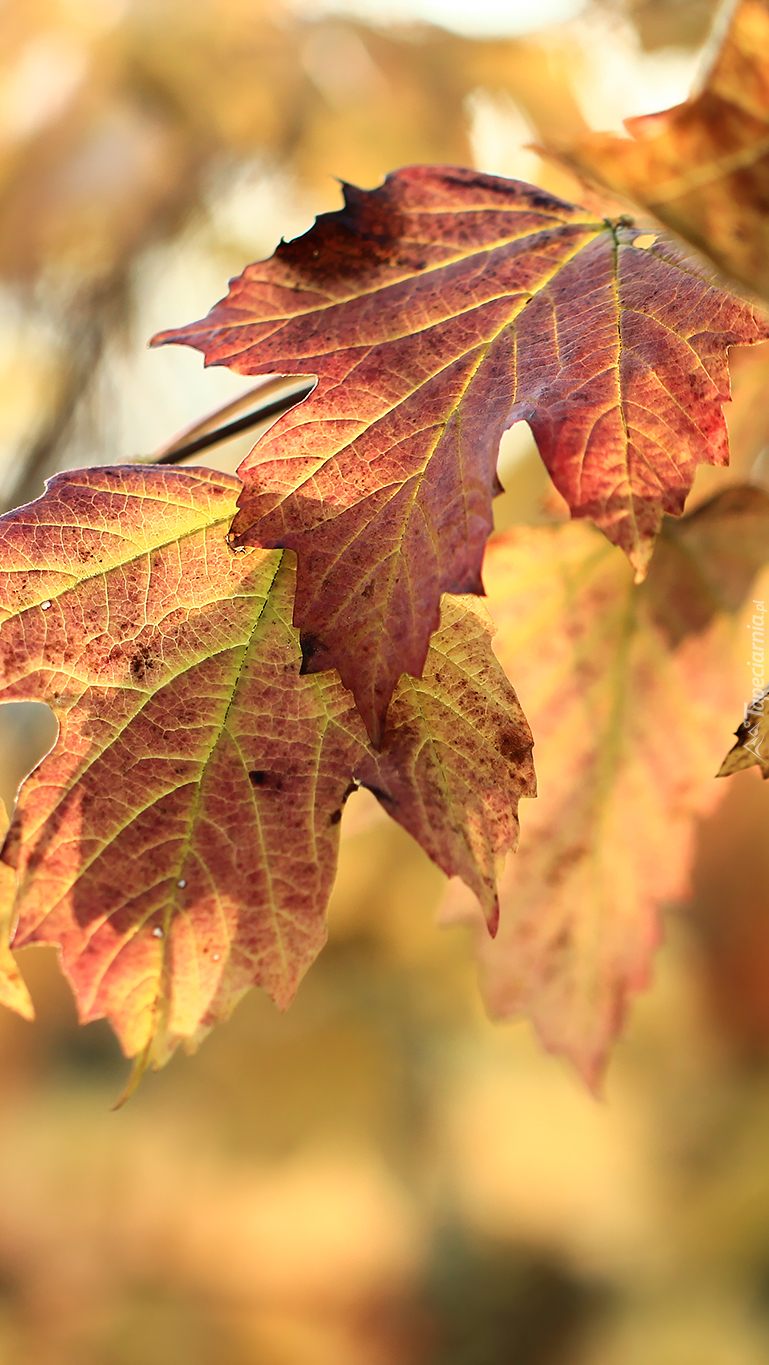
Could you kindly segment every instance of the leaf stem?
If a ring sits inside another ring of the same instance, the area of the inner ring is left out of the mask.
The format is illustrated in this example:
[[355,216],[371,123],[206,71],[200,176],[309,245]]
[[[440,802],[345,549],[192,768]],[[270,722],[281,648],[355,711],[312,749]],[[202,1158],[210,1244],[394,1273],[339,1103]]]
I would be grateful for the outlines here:
[[[285,412],[307,397],[315,385],[315,380],[309,380],[300,388],[282,392],[270,401],[259,401],[258,395],[262,394],[266,400],[275,388],[274,384],[256,386],[241,397],[218,408],[180,433],[153,455],[146,458],[145,463],[169,465],[178,463],[200,451],[225,442],[233,437]],[[244,415],[225,422],[216,419],[226,418],[247,405],[251,408]]]

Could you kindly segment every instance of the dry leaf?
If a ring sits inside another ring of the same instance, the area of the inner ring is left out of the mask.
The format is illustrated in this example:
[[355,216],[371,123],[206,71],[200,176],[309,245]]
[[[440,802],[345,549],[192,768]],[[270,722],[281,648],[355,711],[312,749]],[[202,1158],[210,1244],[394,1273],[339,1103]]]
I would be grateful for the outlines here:
[[[519,852],[509,861],[501,887],[501,928],[494,944],[479,943],[486,993],[494,1014],[528,1014],[547,1048],[568,1055],[592,1087],[597,1085],[632,995],[648,983],[653,952],[660,935],[659,908],[685,895],[695,817],[710,810],[722,794],[713,778],[723,746],[724,717],[740,700],[743,661],[736,626],[728,614],[746,595],[756,568],[769,558],[769,497],[761,490],[735,487],[679,522],[666,524],[644,585],[635,587],[627,564],[585,525],[511,530],[490,545],[484,568],[491,612],[498,626],[495,649],[521,697],[534,732],[540,799],[525,811]],[[467,899],[454,897],[454,915]]]
[[716,288],[664,241],[637,250],[638,231],[623,223],[595,222],[581,210],[529,185],[459,169],[417,166],[394,173],[371,193],[345,186],[345,209],[321,216],[308,234],[280,246],[271,260],[248,267],[204,320],[157,336],[155,342],[192,344],[212,363],[250,375],[278,372],[319,376],[312,395],[277,422],[239,468],[245,484],[233,528],[234,543],[291,548],[299,555],[296,615],[308,672],[337,667],[377,743],[393,688],[403,672],[420,675],[443,592],[482,592],[480,569],[497,481],[496,465],[501,433],[517,420],[528,420],[548,470],[575,516],[590,516],[627,554],[642,577],[664,511],[680,513],[697,465],[729,462],[722,405],[729,395],[726,347],[768,336],[767,323],[752,307]]
[[394,697],[381,751],[372,750],[353,702],[336,675],[302,676],[300,643],[291,623],[295,579],[290,556],[274,552],[233,553],[226,540],[240,481],[209,470],[114,467],[58,475],[41,499],[0,519],[0,672],[2,700],[41,700],[52,706],[61,726],[57,744],[23,785],[0,865],[18,876],[16,944],[57,943],[83,1021],[108,1016],[129,1056],[152,1047],[152,1060],[162,1061],[179,1038],[191,1039],[229,1013],[246,988],[260,983],[283,1008],[325,939],[324,913],[335,870],[342,806],[356,785],[365,785],[449,875],[466,877],[482,901],[493,930],[497,917],[496,872],[517,839],[517,797],[534,792],[530,733],[511,688],[494,658],[484,608],[448,598],[422,681],[404,679]]

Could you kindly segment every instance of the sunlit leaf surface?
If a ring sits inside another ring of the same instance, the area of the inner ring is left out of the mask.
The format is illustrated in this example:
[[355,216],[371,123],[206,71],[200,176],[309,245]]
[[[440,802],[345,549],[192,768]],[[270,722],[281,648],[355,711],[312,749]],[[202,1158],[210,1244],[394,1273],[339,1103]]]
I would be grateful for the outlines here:
[[698,463],[727,464],[728,450],[722,404],[729,394],[726,347],[767,337],[767,325],[752,307],[718,289],[663,241],[648,242],[630,225],[602,222],[534,187],[459,169],[418,166],[394,173],[372,193],[345,187],[345,209],[321,216],[308,234],[280,246],[271,260],[248,267],[205,320],[155,338],[196,346],[211,363],[252,375],[276,372],[317,374],[318,386],[305,402],[279,420],[239,469],[245,484],[233,530],[236,543],[295,549],[299,558],[295,621],[301,631],[306,669],[338,668],[376,741],[400,673],[421,674],[442,591],[480,592],[483,549],[489,531],[500,436],[517,419],[529,421],[545,463],[574,516],[589,516],[627,554],[642,577],[663,512],[680,513]]
[[284,1007],[325,939],[324,912],[335,870],[341,807],[358,784],[367,786],[447,873],[465,877],[484,902],[492,930],[497,922],[496,873],[505,852],[517,842],[517,796],[534,792],[530,733],[511,689],[491,651],[489,626],[477,606],[448,599],[422,681],[404,679],[396,693],[381,751],[372,750],[351,697],[333,672],[303,676],[298,636],[291,623],[295,575],[288,555],[261,551],[233,553],[226,538],[240,483],[215,472],[112,467],[56,476],[44,497],[0,520],[0,662],[3,700],[45,700],[59,717],[60,740],[24,785],[2,858],[18,875],[16,944],[58,943],[83,1021],[107,1015],[129,1055],[152,1045],[154,1059],[228,1014],[247,986],[261,984]]

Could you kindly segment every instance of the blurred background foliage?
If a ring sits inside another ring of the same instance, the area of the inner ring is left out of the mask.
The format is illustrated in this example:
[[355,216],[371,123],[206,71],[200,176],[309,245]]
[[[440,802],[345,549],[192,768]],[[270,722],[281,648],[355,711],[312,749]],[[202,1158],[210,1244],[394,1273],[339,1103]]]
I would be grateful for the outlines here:
[[[603,1102],[590,1098],[564,1064],[541,1054],[525,1026],[489,1022],[479,1001],[469,930],[436,928],[445,881],[400,829],[375,815],[361,792],[347,805],[341,869],[330,913],[330,942],[285,1017],[255,991],[192,1060],[179,1056],[116,1114],[109,1111],[128,1070],[106,1024],[77,1028],[71,995],[47,949],[19,954],[39,1013],[34,1025],[0,1014],[0,1365],[650,1365],[760,1365],[769,1352],[769,792],[751,771],[725,784],[721,810],[701,828],[690,903],[670,908],[653,990],[639,1002],[611,1066]],[[226,278],[340,201],[335,175],[370,187],[394,166],[412,161],[455,161],[536,181],[577,200],[581,187],[525,147],[586,125],[603,129],[684,98],[708,48],[713,0],[541,0],[457,0],[438,9],[409,0],[390,10],[366,0],[289,7],[252,0],[3,0],[0,10],[0,481],[6,506],[34,497],[54,469],[146,455],[207,410],[242,393],[247,383],[180,349],[146,353],[152,331],[197,317],[224,291]],[[697,498],[734,476],[766,480],[769,361],[765,347],[735,356],[734,471],[701,470]],[[504,441],[499,522],[538,521],[548,504],[548,483],[525,426]],[[0,794],[11,806],[18,783],[55,736],[46,710],[21,705],[0,710]],[[245,436],[215,453],[220,466],[233,469],[249,445]]]

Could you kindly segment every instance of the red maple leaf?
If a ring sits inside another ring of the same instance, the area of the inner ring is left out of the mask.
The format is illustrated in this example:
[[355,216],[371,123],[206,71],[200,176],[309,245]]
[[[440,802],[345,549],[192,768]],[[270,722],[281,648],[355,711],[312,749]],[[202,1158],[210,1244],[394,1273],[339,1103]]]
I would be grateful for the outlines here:
[[244,487],[232,532],[238,544],[293,548],[299,557],[294,623],[300,628],[306,672],[336,667],[378,743],[394,686],[403,672],[420,676],[443,591],[482,593],[481,562],[491,519],[500,436],[515,420],[528,420],[553,480],[576,516],[590,516],[612,541],[625,549],[642,577],[663,512],[680,514],[698,463],[726,464],[729,452],[721,405],[729,396],[726,347],[769,337],[766,321],[752,306],[721,291],[663,240],[638,250],[639,232],[624,221],[604,222],[532,186],[460,169],[416,166],[395,173],[371,193],[345,186],[345,209],[321,216],[305,236],[279,246],[271,260],[248,267],[204,321],[156,336],[156,343],[181,342],[201,349],[206,361],[252,375],[277,372],[318,376],[312,396],[280,419],[240,467]]

